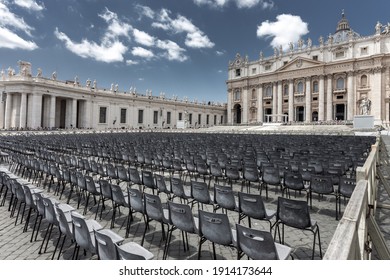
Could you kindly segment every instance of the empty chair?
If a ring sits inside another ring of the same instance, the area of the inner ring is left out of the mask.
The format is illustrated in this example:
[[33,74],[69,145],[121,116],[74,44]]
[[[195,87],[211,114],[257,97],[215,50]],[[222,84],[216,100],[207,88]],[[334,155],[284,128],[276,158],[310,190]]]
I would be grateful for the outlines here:
[[[312,232],[314,236],[313,238],[312,253],[312,259],[314,259],[316,240],[318,237],[318,244],[320,253],[320,257],[322,260],[322,252],[319,227],[316,221],[312,220],[310,216],[308,201],[294,200],[282,197],[278,197],[278,202],[275,227],[275,237],[278,233],[279,241],[284,245],[285,235],[285,226],[303,230],[307,230]],[[280,234],[280,227],[282,224],[282,234]]]
[[341,212],[341,199],[344,198],[344,205],[346,200],[346,199],[351,197],[354,190],[356,186],[356,179],[354,178],[349,178],[341,175],[339,185],[338,183],[337,195],[336,197],[338,201],[338,209],[340,214]]
[[221,163],[215,162],[211,162],[210,165],[210,170],[209,183],[210,186],[212,178],[215,181],[213,182],[218,184],[220,180],[224,178],[224,176],[222,168],[220,164]]
[[131,213],[130,206],[128,203],[128,193],[123,191],[120,186],[115,184],[111,184],[112,197],[113,201],[113,213],[111,223],[111,228],[113,228],[115,224],[116,214],[118,210],[120,214],[120,207],[124,207],[128,208],[128,213],[126,221],[127,221],[127,224],[126,229],[129,226],[131,218]]
[[[141,213],[144,219],[145,208],[144,206],[143,195],[141,191],[137,189],[132,188],[128,187],[130,188],[127,188],[128,196],[128,203],[130,207],[130,214],[129,212],[130,218],[130,222],[133,221],[133,213]],[[129,234],[130,228],[130,223],[128,223],[126,230],[125,237],[127,238]]]
[[108,180],[101,179],[99,180],[100,190],[101,194],[99,198],[97,212],[99,211],[99,207],[101,207],[100,212],[100,219],[102,219],[102,213],[106,206],[105,201],[111,200],[112,204],[112,209],[114,204],[114,203],[112,199],[112,194],[111,185],[108,181]]
[[26,218],[25,225],[23,231],[24,232],[28,231],[27,230],[28,224],[29,224],[31,215],[35,213],[37,215],[39,215],[37,204],[37,199],[35,195],[34,194],[43,192],[42,191],[42,190],[36,188],[32,188],[28,185],[23,185],[25,196],[25,203],[28,208],[28,212]]
[[280,178],[279,169],[275,167],[267,166],[268,167],[264,167],[262,173],[262,181],[260,185],[260,194],[262,194],[262,191],[264,187],[266,191],[266,199],[268,199],[268,188],[271,184],[271,186],[276,186],[277,188],[281,188],[281,182]]
[[84,256],[88,250],[92,255],[97,253],[94,232],[103,228],[96,220],[91,219],[87,219],[74,210],[71,214],[73,229],[74,239],[76,243],[73,255],[73,259],[78,259],[79,251],[81,247],[84,251]]
[[166,195],[169,200],[172,198],[171,185],[167,185],[164,176],[160,174],[155,174],[156,184],[157,189],[158,193],[158,194],[163,193]]
[[304,184],[304,181],[301,174],[297,172],[293,172],[289,171],[291,172],[285,172],[284,178],[282,186],[282,195],[286,194],[289,198],[290,196],[290,190],[294,191],[295,193],[295,198],[296,196],[296,192],[306,191],[308,195],[308,186]]
[[129,174],[130,184],[130,186],[136,184],[134,185],[138,185],[141,189],[142,184],[142,180],[140,175],[138,169],[134,168],[135,167],[130,167],[128,170]]
[[[48,225],[46,229],[45,234],[40,247],[39,254],[44,253],[46,252],[47,248],[54,226],[58,226],[58,221],[57,214],[55,210],[55,204],[57,201],[49,197],[42,197],[42,201],[44,206],[45,212],[45,219],[48,223]],[[46,240],[46,244],[44,250],[43,252],[42,250],[44,246]]]
[[[74,243],[73,236],[73,232],[72,219],[71,215],[72,211],[76,211],[73,209],[67,209],[63,207],[61,207],[61,204],[55,204],[55,209],[58,216],[58,225],[60,230],[60,234],[57,241],[55,250],[54,251],[52,257],[52,259],[54,259],[56,251],[60,243],[61,243],[61,244],[57,259],[59,259],[63,250],[64,245],[67,239],[70,239],[72,243]],[[62,242],[61,242],[61,238],[62,238]]]
[[117,184],[120,184],[121,182],[125,182],[127,186],[129,185],[130,181],[130,176],[129,176],[127,168],[122,165],[118,165],[116,166],[117,180]]
[[234,211],[238,211],[238,203],[235,195],[231,186],[223,186],[215,184],[214,187],[214,212],[219,209],[222,209],[222,212],[229,210]]
[[189,199],[193,198],[192,197],[191,192],[191,188],[187,186],[185,186],[183,182],[180,178],[172,177],[171,178],[171,191],[173,195],[172,198],[172,200],[176,197],[180,199],[180,201],[184,200],[187,203],[189,203]]
[[153,253],[152,253],[143,247],[136,243],[132,242],[128,242],[120,245],[116,244],[115,244],[117,251],[118,259],[121,260],[150,260],[154,258],[154,257]]
[[290,247],[274,242],[274,238],[273,238],[271,233],[267,231],[263,231],[245,227],[236,223],[237,243],[237,259],[241,259],[244,254],[249,258],[255,260],[286,260],[291,254],[292,249]]
[[189,250],[188,239],[188,233],[193,234],[198,234],[198,219],[193,216],[190,206],[186,204],[182,204],[171,202],[173,201],[168,201],[169,217],[171,226],[168,235],[166,242],[163,259],[166,259],[169,251],[170,241],[171,243],[172,235],[174,230],[178,229],[182,232],[183,238],[183,244],[184,250]]
[[169,232],[169,212],[167,208],[167,207],[162,204],[159,196],[151,194],[145,193],[144,194],[145,216],[145,228],[142,239],[141,243],[142,247],[145,239],[146,233],[149,227],[149,223],[154,220],[155,221],[160,223],[161,225],[162,234],[162,238],[164,241],[166,237],[165,234],[165,230],[164,225],[167,225]]
[[244,179],[243,183],[247,185],[247,189],[249,193],[250,192],[251,186],[251,184],[255,183],[259,183],[260,176],[256,165],[249,165],[251,166],[245,165],[243,169],[243,179]]
[[268,209],[265,206],[261,195],[244,193],[239,191],[238,196],[238,205],[239,219],[238,223],[240,223],[244,218],[248,217],[248,226],[251,227],[251,218],[258,220],[263,220],[268,222],[270,227],[270,232],[272,228],[272,224],[271,219],[276,215],[276,211]]
[[[92,195],[94,199],[95,205],[97,204],[97,209],[96,208],[95,220],[97,217],[99,207],[100,199],[101,194],[102,196],[100,184],[95,182],[93,179],[93,177],[91,176],[86,175],[85,177],[86,187],[86,193],[87,191],[85,206],[83,215],[84,214],[85,215],[89,205],[89,200],[91,195]],[[99,198],[97,203],[96,202],[96,196],[98,196]]]
[[155,181],[152,171],[142,170],[141,175],[142,173],[142,183],[144,191],[146,189],[144,188],[152,190],[153,194],[155,192],[153,191],[157,188],[156,185]]
[[325,175],[313,175],[311,178],[310,187],[309,189],[310,207],[312,207],[312,197],[315,192],[318,196],[318,201],[324,195],[330,195],[335,196],[336,202],[336,219],[338,219],[338,209],[337,198],[337,194],[335,191],[332,180],[332,177]]
[[237,182],[241,179],[239,167],[237,165],[231,164],[227,164],[225,167],[225,175],[227,180],[230,184],[232,187],[233,183],[233,182]]
[[206,182],[198,181],[191,180],[191,185],[192,201],[192,205],[197,204],[199,210],[199,205],[201,205],[203,211],[203,206],[204,204],[209,205],[213,205],[214,201],[214,199],[210,192]]
[[215,243],[217,244],[234,248],[236,247],[236,235],[235,230],[231,229],[229,220],[227,214],[223,213],[217,213],[207,212],[202,210],[198,210],[199,228],[198,232],[200,237],[199,245],[198,250],[198,259],[202,258],[201,257],[201,252],[202,244],[208,241],[212,242],[213,254],[213,258],[216,259]]

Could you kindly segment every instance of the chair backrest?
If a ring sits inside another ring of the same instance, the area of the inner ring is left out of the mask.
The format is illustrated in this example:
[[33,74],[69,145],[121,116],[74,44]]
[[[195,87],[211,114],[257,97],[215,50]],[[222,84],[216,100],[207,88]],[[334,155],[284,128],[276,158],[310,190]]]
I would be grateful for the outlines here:
[[36,206],[35,201],[32,192],[29,186],[25,185],[22,186],[24,191],[25,197],[25,201],[26,205],[35,209],[36,209]]
[[236,209],[235,196],[232,187],[228,186],[224,186],[216,184],[214,186],[214,203],[225,209],[234,210]]
[[85,175],[86,189],[89,193],[94,194],[99,194],[92,176]]
[[169,210],[171,223],[176,227],[181,230],[190,233],[196,233],[196,228],[193,215],[191,209],[191,207],[187,204],[173,203],[175,202],[169,201],[168,202],[168,208]]
[[211,204],[212,202],[210,196],[210,195],[207,184],[206,182],[198,181],[191,181],[191,186],[192,198],[197,201],[201,203],[207,204]]
[[244,252],[249,258],[256,260],[277,260],[279,259],[273,237],[269,231],[262,231],[249,228],[236,224],[237,240],[237,247],[238,251]]
[[146,193],[144,193],[144,197],[145,213],[149,218],[154,220],[157,221],[163,221],[163,210],[161,201],[159,196],[157,195],[150,194]]
[[116,204],[122,206],[128,206],[128,202],[120,186],[115,184],[110,184],[111,186],[112,196],[113,202],[114,200]]
[[119,179],[123,181],[127,181],[129,180],[129,176],[126,168],[122,165],[117,165],[116,168],[117,175]]
[[58,219],[60,231],[64,234],[69,237],[73,237],[73,229],[72,224],[71,211],[67,212],[64,212],[60,206],[59,204],[55,204],[55,208],[58,215]]
[[142,184],[146,187],[153,189],[157,188],[156,187],[156,185],[154,179],[153,173],[151,171],[143,170],[142,173]]
[[95,253],[96,249],[94,241],[92,241],[91,233],[90,232],[84,216],[81,215],[75,211],[71,213],[72,222],[73,226],[73,233],[75,241],[81,248],[91,251],[91,253]]
[[43,201],[43,197],[42,193],[38,192],[36,193],[34,193],[33,196],[35,197],[35,201],[36,205],[39,215],[41,215],[43,218],[45,215],[45,207]]
[[54,203],[50,197],[42,197],[42,201],[45,208],[45,219],[51,224],[58,225],[58,221],[56,212],[54,206],[55,208]]
[[112,199],[112,195],[111,184],[106,180],[100,179],[102,180],[99,180],[100,187],[101,189],[101,193],[103,197],[110,199]]
[[258,170],[256,164],[255,166],[251,166],[245,165],[243,171],[243,175],[244,179],[253,182],[257,182],[259,179],[259,175]]
[[266,212],[264,203],[262,198],[261,195],[257,194],[251,194],[242,192],[238,192],[238,202],[239,212],[244,214],[252,218],[259,219],[264,219],[266,216]]
[[209,212],[201,210],[197,210],[199,211],[199,235],[203,237],[212,242],[223,245],[229,245],[233,243],[233,238],[228,217],[227,214],[221,213],[217,213]]
[[171,191],[175,196],[179,197],[183,197],[185,196],[183,182],[180,178],[175,177],[171,177]]
[[295,228],[304,229],[311,226],[311,222],[309,208],[307,201],[297,200],[290,199],[282,197],[278,197],[278,201],[277,212],[276,220],[282,223]]
[[131,188],[127,188],[128,192],[128,203],[133,211],[137,212],[144,213],[144,205],[142,192],[140,190]]
[[349,178],[341,175],[338,188],[338,192],[342,195],[346,197],[350,198],[356,186],[356,179],[354,178]]
[[136,184],[141,185],[142,183],[141,177],[138,170],[135,168],[131,167],[128,169],[129,173],[130,181],[134,184]]
[[105,234],[105,232],[103,231],[95,230],[94,233],[95,237],[97,252],[100,260],[116,260],[117,258],[117,250],[115,244],[109,235]]
[[324,175],[312,175],[311,177],[310,186],[311,190],[316,193],[323,194],[329,194],[334,192],[332,177]]
[[300,190],[304,189],[304,184],[303,179],[301,174],[297,172],[285,172],[284,175],[284,186],[290,189],[296,190]]
[[263,169],[262,179],[265,183],[273,185],[274,184],[276,185],[280,183],[280,178],[279,169],[273,166],[265,166]]
[[117,177],[116,169],[114,165],[110,163],[107,163],[105,166],[106,171],[107,173],[107,177],[108,175],[111,179],[112,178],[116,179]]
[[159,192],[165,193],[169,193],[169,192],[166,185],[165,178],[163,175],[159,174],[155,174],[156,182],[156,186]]

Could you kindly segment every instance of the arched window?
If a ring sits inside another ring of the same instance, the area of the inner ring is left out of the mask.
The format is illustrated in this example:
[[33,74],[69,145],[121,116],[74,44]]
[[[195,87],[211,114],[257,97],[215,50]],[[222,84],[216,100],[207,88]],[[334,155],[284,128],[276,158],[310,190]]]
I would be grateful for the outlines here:
[[303,82],[299,81],[301,82],[298,82],[297,87],[297,91],[299,94],[303,94],[304,92],[304,86]]
[[268,97],[272,97],[272,86],[268,86],[266,87],[265,96]]
[[240,101],[241,97],[240,94],[240,90],[238,89],[236,89],[234,93],[234,101]]
[[289,87],[286,83],[286,85],[284,85],[283,92],[284,95],[287,96],[288,96],[289,92]]
[[313,84],[313,93],[318,93],[319,91],[319,86],[318,81],[314,81]]
[[367,75],[362,75],[360,81],[361,88],[362,87],[366,87],[368,86],[368,82]]
[[337,79],[336,85],[336,89],[339,90],[343,90],[345,89],[344,82],[344,78],[341,77]]
[[257,98],[256,93],[256,89],[252,89],[252,98],[251,96],[252,100],[256,100]]

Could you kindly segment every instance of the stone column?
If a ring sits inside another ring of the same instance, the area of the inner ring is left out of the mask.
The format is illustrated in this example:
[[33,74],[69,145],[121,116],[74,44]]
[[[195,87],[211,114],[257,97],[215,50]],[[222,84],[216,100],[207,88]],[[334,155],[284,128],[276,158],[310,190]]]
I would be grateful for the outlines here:
[[19,126],[20,128],[24,128],[26,127],[27,115],[27,93],[21,93],[20,113],[20,122]]
[[354,83],[353,82],[354,74],[351,70],[351,72],[348,72],[347,83],[347,120],[353,120],[353,117],[355,113],[354,110],[355,108],[354,103],[355,105],[354,96],[354,86],[353,88]]
[[41,127],[42,113],[42,95],[40,94],[34,93],[32,96],[32,111],[31,128],[35,129],[36,128]]
[[227,109],[227,124],[233,125],[232,109],[233,111],[232,105],[233,107],[232,98],[233,90],[229,89],[228,88],[227,101],[228,104]]
[[93,102],[86,100],[83,107],[84,109],[83,116],[84,114],[84,121],[83,126],[86,128],[94,127],[92,125],[91,119],[91,115],[92,103]]
[[257,118],[258,122],[264,122],[263,103],[263,87],[261,83],[258,87],[258,96],[257,94],[258,102],[258,114]]
[[0,129],[4,128],[5,117],[4,113],[5,115],[5,102],[3,100],[5,97],[5,92],[3,91],[0,96],[1,97],[0,102]]
[[278,83],[277,104],[277,112],[278,116],[277,117],[277,121],[280,122],[282,121],[282,111],[283,101],[282,92],[283,94],[282,85],[282,81],[279,81]]
[[[248,123],[248,115],[249,111],[248,108],[248,86],[245,86],[243,89],[241,97],[242,99],[242,116],[241,123],[246,124]],[[197,122],[197,117],[196,120]]]
[[77,126],[77,99],[72,99],[71,117],[71,121],[70,125],[71,124],[73,128],[76,128]]
[[56,126],[55,124],[56,108],[56,96],[52,95],[50,97],[50,104],[49,115],[50,113],[49,120],[49,127],[52,128]]
[[13,103],[12,105],[13,94],[8,92],[7,95],[5,107],[5,112],[4,127],[5,129],[9,129],[11,124],[12,113],[12,109]]
[[[274,82],[273,84],[272,99],[273,103],[272,101],[272,115],[278,114],[277,113],[277,82]],[[272,122],[276,122],[277,120],[275,116],[272,117]]]
[[289,122],[291,122],[295,121],[294,112],[294,92],[293,79],[290,79],[289,81],[288,102],[288,106]]
[[325,105],[325,99],[324,76],[322,75],[320,75],[319,80],[319,111],[318,120],[320,121],[324,121],[325,119],[324,115]]
[[311,101],[311,77],[307,77],[306,80],[305,96],[306,106],[305,111],[306,115],[305,118],[305,122],[311,122],[312,118]]
[[375,124],[379,124],[382,119],[382,96],[381,92],[382,78],[381,72],[382,74],[382,69],[381,67],[377,67],[372,70],[372,75],[371,86],[372,88],[371,93],[371,109],[369,113],[369,114],[374,116],[375,122]]
[[332,113],[333,111],[333,103],[332,99],[333,91],[333,85],[332,87],[333,78],[331,74],[330,73],[327,77],[327,102],[326,120],[329,121],[333,119]]

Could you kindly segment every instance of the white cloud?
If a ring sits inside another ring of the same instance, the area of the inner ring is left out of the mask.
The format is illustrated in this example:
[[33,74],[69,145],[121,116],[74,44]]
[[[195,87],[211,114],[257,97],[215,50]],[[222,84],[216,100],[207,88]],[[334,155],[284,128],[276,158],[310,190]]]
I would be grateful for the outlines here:
[[131,52],[133,56],[137,56],[148,59],[153,58],[154,56],[153,52],[144,48],[140,47],[134,47]]
[[45,9],[45,7],[43,3],[39,4],[36,1],[32,0],[14,0],[14,3],[19,6],[28,10],[34,11],[37,12],[41,11]]
[[84,58],[92,58],[96,60],[108,63],[115,62],[119,62],[124,60],[124,55],[128,49],[119,39],[120,37],[124,37],[130,40],[130,33],[132,30],[132,26],[120,20],[117,14],[112,12],[106,8],[103,13],[97,15],[107,23],[107,29],[103,35],[100,43],[98,43],[84,39],[79,43],[72,41],[65,33],[61,32],[56,27],[55,36],[64,43],[66,48],[77,55]]
[[38,47],[35,42],[24,39],[16,33],[19,31],[23,32],[32,38],[31,32],[34,31],[34,28],[26,23],[24,19],[11,12],[5,4],[9,2],[0,2],[0,48],[22,49],[29,50],[34,50]]
[[31,50],[38,48],[38,46],[32,41],[27,41],[22,38],[8,29],[4,27],[0,27],[0,48],[20,49]]
[[154,45],[155,38],[152,36],[143,31],[137,30],[139,29],[134,29],[133,32],[134,37],[136,42],[142,45],[150,47]]
[[255,6],[260,5],[262,9],[269,9],[273,8],[274,4],[275,3],[271,0],[221,0],[193,0],[195,4],[200,5],[198,6],[205,5],[215,8],[222,8],[228,5],[230,1],[231,2],[234,2],[237,7],[241,9],[244,8],[251,8]]
[[212,48],[215,44],[209,39],[207,35],[196,26],[187,18],[179,14],[174,20],[170,16],[170,11],[166,9],[162,9],[157,18],[157,21],[152,23],[153,27],[162,29],[166,31],[170,31],[174,33],[186,33],[186,37],[185,44],[187,47],[194,48]]
[[128,66],[133,65],[138,65],[139,63],[140,62],[136,61],[129,59],[130,60],[126,60],[126,65],[130,65]]
[[221,56],[225,54],[225,52],[223,51],[218,51],[217,49],[216,54],[217,56]]
[[62,32],[58,31],[58,28],[56,28],[54,33],[56,37],[60,40],[65,43],[65,47],[72,52],[81,57],[86,58],[92,58],[98,61],[109,63],[114,62],[123,61],[123,54],[127,51],[127,47],[118,41],[107,42],[100,45],[95,42],[91,42],[85,39],[82,40],[81,43],[76,43],[71,40],[67,35]]
[[300,16],[296,16],[289,14],[281,14],[276,17],[276,21],[272,22],[266,21],[261,23],[257,30],[257,35],[259,38],[264,37],[273,37],[271,44],[272,47],[277,47],[281,46],[285,49],[287,49],[290,42],[297,42],[300,37],[308,33],[308,24],[301,19]]
[[153,19],[155,15],[154,11],[149,7],[138,4],[135,7],[136,11],[137,9],[141,17],[145,16],[146,17]]
[[166,51],[165,55],[168,59],[169,60],[174,61],[178,61],[182,62],[187,60],[189,58],[184,54],[185,50],[186,49],[181,48],[178,44],[172,41],[168,40],[158,40],[157,43],[157,47]]

